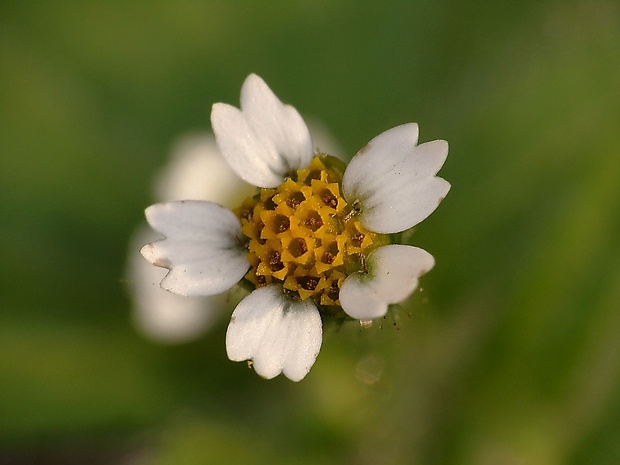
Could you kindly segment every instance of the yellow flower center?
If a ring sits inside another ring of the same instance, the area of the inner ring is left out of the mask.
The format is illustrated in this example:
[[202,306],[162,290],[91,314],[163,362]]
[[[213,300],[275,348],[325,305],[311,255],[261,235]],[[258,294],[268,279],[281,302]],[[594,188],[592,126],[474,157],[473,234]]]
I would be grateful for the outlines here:
[[325,306],[339,306],[339,292],[344,280],[348,275],[365,267],[366,257],[374,248],[386,242],[387,237],[370,231],[363,227],[356,217],[357,205],[348,205],[340,191],[342,176],[341,162],[327,155],[319,155],[313,159],[308,168],[295,171],[278,188],[261,188],[258,194],[245,200],[235,212],[240,219],[251,268],[245,278],[258,287],[272,283],[281,283],[290,294],[304,300],[311,297],[317,304]]

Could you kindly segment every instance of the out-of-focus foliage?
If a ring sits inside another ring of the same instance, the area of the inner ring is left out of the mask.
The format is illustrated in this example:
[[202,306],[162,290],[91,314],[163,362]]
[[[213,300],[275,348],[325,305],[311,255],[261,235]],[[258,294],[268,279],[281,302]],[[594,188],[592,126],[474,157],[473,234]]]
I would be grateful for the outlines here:
[[[219,463],[482,464],[614,464],[620,462],[620,85],[620,3],[611,0],[520,2],[468,1],[309,2],[79,1],[36,2],[11,0],[0,3],[0,436],[0,463],[185,464]],[[263,381],[242,364],[227,361],[224,348],[225,318],[199,341],[178,347],[157,346],[142,339],[131,325],[124,267],[130,234],[143,220],[142,209],[151,202],[152,175],[165,163],[172,141],[188,130],[208,129],[211,104],[219,100],[237,105],[240,85],[249,72],[259,73],[282,99],[327,125],[350,155],[381,131],[409,120],[420,123],[422,141],[445,137],[452,148],[442,175],[454,185],[440,208],[416,230],[411,241],[435,254],[437,267],[423,279],[423,289],[384,322],[364,331],[352,324],[327,334],[315,367],[303,382]]]

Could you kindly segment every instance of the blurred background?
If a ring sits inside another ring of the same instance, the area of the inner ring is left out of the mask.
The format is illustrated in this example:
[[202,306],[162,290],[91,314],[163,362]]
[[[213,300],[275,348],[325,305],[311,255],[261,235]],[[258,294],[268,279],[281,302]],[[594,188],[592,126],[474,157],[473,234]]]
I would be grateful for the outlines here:
[[[0,464],[413,464],[620,464],[620,4],[614,0],[522,1],[264,1],[260,2],[140,1],[1,1],[0,7]],[[227,361],[224,343],[228,314],[195,341],[178,345],[157,344],[143,337],[133,325],[126,267],[130,237],[143,220],[143,208],[153,202],[153,177],[166,163],[175,140],[187,131],[208,131],[211,105],[221,100],[238,106],[241,83],[251,71],[261,75],[281,99],[326,125],[349,158],[372,137],[399,123],[418,121],[423,141],[442,138],[450,142],[450,157],[440,174],[452,183],[452,190],[440,208],[418,228],[410,241],[436,256],[436,268],[421,280],[423,289],[389,317],[364,331],[355,322],[325,335],[318,361],[306,379],[297,384],[282,378],[265,382],[243,364]]]

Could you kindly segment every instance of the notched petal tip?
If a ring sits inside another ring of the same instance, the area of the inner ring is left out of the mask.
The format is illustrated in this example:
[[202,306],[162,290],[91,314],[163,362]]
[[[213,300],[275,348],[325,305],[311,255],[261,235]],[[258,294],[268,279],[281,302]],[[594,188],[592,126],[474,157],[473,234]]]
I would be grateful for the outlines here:
[[247,253],[239,244],[240,224],[239,219],[231,211],[211,202],[201,201],[175,201],[152,206],[147,209],[147,217],[152,227],[165,237],[161,240],[147,245],[140,251],[146,260],[156,265],[170,270],[162,282],[162,287],[174,293],[189,296],[207,296],[222,293],[233,287],[245,274],[250,265],[247,259]]
[[160,256],[157,249],[156,243],[150,243],[143,246],[140,250],[141,255],[149,262],[155,266],[168,269],[171,268],[171,262],[164,257]]
[[440,139],[423,143],[415,147],[413,157],[417,157],[417,170],[420,175],[427,176],[432,176],[437,174],[446,161],[449,151],[449,145],[447,141]]
[[268,94],[277,100],[277,96],[275,94],[263,79],[255,73],[250,73],[245,79],[242,85],[241,92],[241,104],[243,105],[244,98],[251,98],[255,95],[260,93],[264,93]]
[[305,377],[314,363],[320,349],[322,337],[322,325],[320,316],[315,305],[308,301],[294,301],[285,296],[280,285],[268,285],[255,290],[240,303],[235,310],[227,331],[226,340],[227,354],[232,361],[251,360],[253,369],[263,378],[270,379],[282,373],[291,380],[298,381]]
[[449,182],[442,178],[437,177],[436,179],[442,181],[443,183],[443,187],[444,191],[443,194],[438,196],[437,201],[437,206],[438,206],[444,201],[447,196],[447,195],[451,189],[451,185]]
[[159,204],[155,204],[151,205],[144,210],[146,221],[152,226],[153,226],[154,220],[157,213],[165,204],[161,203],[157,203]]

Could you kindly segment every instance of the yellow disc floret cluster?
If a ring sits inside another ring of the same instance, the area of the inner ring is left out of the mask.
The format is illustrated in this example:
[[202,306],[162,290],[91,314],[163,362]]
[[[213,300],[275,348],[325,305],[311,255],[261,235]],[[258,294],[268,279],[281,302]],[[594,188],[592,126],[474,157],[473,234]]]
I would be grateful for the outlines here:
[[339,291],[346,276],[365,267],[365,258],[369,252],[385,241],[385,237],[365,229],[357,219],[354,205],[348,205],[340,193],[341,171],[331,168],[335,159],[324,154],[314,158],[308,168],[295,171],[278,188],[264,188],[256,195],[245,200],[241,207],[234,211],[241,220],[241,227],[251,267],[245,278],[258,287],[272,283],[281,283],[286,291],[302,300],[311,298],[318,304],[325,306],[339,306]]

